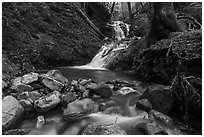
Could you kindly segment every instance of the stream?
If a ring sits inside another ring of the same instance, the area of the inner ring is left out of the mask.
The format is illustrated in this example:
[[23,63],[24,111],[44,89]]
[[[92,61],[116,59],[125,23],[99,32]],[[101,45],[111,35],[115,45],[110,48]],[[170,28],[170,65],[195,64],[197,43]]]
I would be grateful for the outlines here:
[[[31,118],[24,119],[18,127],[24,129],[26,128],[33,129],[30,134],[49,135],[55,135],[59,134],[68,135],[74,135],[78,134],[79,130],[88,123],[110,124],[114,124],[117,118],[117,125],[118,125],[130,135],[143,134],[135,129],[135,127],[139,122],[144,121],[144,117],[148,117],[146,112],[135,108],[135,105],[130,105],[139,99],[137,96],[133,96],[127,99],[130,103],[126,105],[126,108],[124,108],[124,105],[117,104],[121,111],[129,111],[129,116],[124,116],[120,114],[105,114],[101,112],[91,114],[71,122],[67,122],[63,120],[63,115],[62,108],[58,107],[51,111],[42,114],[38,114]],[[102,82],[114,80],[118,79],[123,81],[132,82],[136,80],[138,81],[134,76],[126,74],[120,71],[114,71],[105,69],[104,67],[107,62],[118,50],[122,50],[128,47],[128,41],[122,41],[125,37],[124,33],[120,26],[121,22],[113,22],[113,26],[115,30],[115,37],[116,41],[111,42],[107,43],[103,46],[101,48],[95,56],[90,63],[82,66],[73,66],[57,68],[69,81],[78,79],[82,78],[83,79],[91,79],[97,82]],[[43,115],[46,121],[44,129],[35,129],[36,125],[37,117]],[[172,135],[177,134],[177,135],[182,134],[186,134],[181,132],[175,128],[171,129],[167,127],[163,126],[163,127],[168,133]],[[102,101],[108,102],[112,105],[115,106],[112,99]],[[123,24],[127,26],[127,24]]]

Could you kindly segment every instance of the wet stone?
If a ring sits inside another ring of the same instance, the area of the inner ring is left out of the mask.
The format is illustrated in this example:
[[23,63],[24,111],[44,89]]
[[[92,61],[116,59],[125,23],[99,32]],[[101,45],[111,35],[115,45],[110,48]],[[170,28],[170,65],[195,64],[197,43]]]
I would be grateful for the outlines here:
[[66,120],[70,121],[75,120],[88,115],[92,113],[94,113],[98,111],[98,105],[93,101],[91,99],[85,98],[86,99],[79,100],[75,100],[75,101],[68,104],[66,109],[64,109],[63,115],[65,120]]
[[145,112],[149,112],[152,108],[152,106],[148,99],[142,99],[138,101],[136,107],[139,107],[137,108],[147,111]]
[[39,74],[38,73],[34,73],[32,72],[23,76],[21,82],[25,84],[29,84],[34,82],[39,80],[38,79]]
[[45,96],[44,96],[40,98],[34,102],[34,108],[39,112],[46,112],[57,106],[60,102],[61,101],[60,98],[61,94],[57,91],[52,92],[54,93],[50,93]]
[[67,93],[63,94],[62,93],[61,99],[61,103],[63,107],[67,107],[67,104],[76,100],[76,95],[74,93],[70,92]]
[[24,84],[21,82],[22,78],[23,77],[18,77],[16,78],[11,81],[12,85],[11,84],[11,89],[17,91],[19,93],[26,91],[32,91],[33,89],[34,88],[29,85]]
[[20,121],[23,117],[24,110],[23,106],[19,103],[17,99],[12,96],[6,96],[2,101],[2,129],[3,131],[13,128],[16,124],[16,123],[20,122]]
[[52,70],[48,71],[46,75],[51,78],[65,85],[69,84],[68,83],[68,79],[63,76],[59,70]]

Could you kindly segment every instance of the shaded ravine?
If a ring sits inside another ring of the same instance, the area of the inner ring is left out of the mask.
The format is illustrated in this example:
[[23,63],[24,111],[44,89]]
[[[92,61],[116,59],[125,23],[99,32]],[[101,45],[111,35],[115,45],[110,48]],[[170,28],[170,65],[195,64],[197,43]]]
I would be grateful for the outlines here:
[[[121,96],[114,95],[109,99],[104,100],[100,98],[95,100],[97,102],[109,104],[110,108],[118,107],[118,113],[112,113],[108,114],[101,112],[93,113],[76,120],[68,122],[63,119],[62,109],[57,109],[41,114],[45,117],[46,121],[43,129],[36,129],[36,122],[37,118],[40,114],[32,118],[26,119],[19,125],[19,128],[27,128],[34,129],[29,133],[31,134],[48,135],[52,134],[53,135],[76,135],[80,131],[82,127],[89,123],[108,124],[116,124],[120,127],[127,132],[128,135],[145,134],[140,131],[136,129],[137,124],[141,122],[145,122],[148,118],[148,114],[144,111],[137,109],[136,105],[135,105],[141,96],[142,93],[132,94]],[[109,42],[104,45],[95,56],[90,63],[82,66],[65,67],[59,68],[62,74],[70,80],[78,79],[83,78],[87,79],[91,79],[97,82],[102,82],[114,80],[116,79],[123,80],[130,82],[132,82],[136,79],[134,77],[126,75],[121,72],[112,71],[105,68],[106,63],[116,54],[118,50],[122,50],[128,47],[128,41],[123,40],[125,37],[125,35],[121,28],[116,25],[120,22],[116,22],[112,25],[117,28],[115,34],[116,41]],[[182,134],[186,134],[181,132],[175,128],[171,128],[162,126],[169,135],[178,134],[176,135]]]

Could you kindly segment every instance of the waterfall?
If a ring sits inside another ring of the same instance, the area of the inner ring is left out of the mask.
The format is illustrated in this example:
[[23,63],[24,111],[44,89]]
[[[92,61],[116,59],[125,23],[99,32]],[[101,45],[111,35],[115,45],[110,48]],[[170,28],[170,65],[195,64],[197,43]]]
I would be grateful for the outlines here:
[[[113,39],[115,39],[111,42],[105,43],[94,57],[91,61],[91,62],[85,65],[79,66],[74,66],[71,68],[86,69],[94,69],[105,70],[106,68],[104,67],[105,65],[111,57],[113,57],[118,50],[121,50],[127,48],[128,46],[127,42],[121,40],[123,40],[128,35],[129,31],[129,25],[120,21],[113,21],[113,24],[107,24],[112,27],[113,31]],[[122,28],[122,26],[125,26],[126,31],[126,35]]]

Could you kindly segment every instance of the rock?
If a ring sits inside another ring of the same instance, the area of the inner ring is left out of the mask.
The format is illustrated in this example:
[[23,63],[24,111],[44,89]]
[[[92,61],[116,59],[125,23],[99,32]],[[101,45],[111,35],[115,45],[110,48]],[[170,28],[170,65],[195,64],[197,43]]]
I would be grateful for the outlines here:
[[74,90],[77,92],[79,92],[84,93],[86,90],[87,89],[83,86],[78,84],[74,86]]
[[86,99],[79,100],[75,100],[75,101],[68,104],[66,109],[64,109],[63,115],[65,120],[69,120],[69,121],[77,119],[81,117],[86,116],[92,113],[94,113],[98,111],[98,105],[90,99],[84,98]]
[[61,82],[58,81],[48,77],[44,77],[42,80],[42,82],[45,86],[54,91],[59,91],[60,92],[64,86]]
[[17,99],[12,96],[6,96],[2,101],[2,130],[4,131],[15,127],[13,126],[16,126],[16,123],[20,122],[21,118],[22,119],[24,111],[24,109],[20,103],[19,103]]
[[74,86],[78,84],[78,81],[74,80],[72,80],[71,83],[72,86]]
[[38,129],[42,129],[45,123],[45,118],[43,116],[39,116],[37,117],[36,128]]
[[60,103],[60,96],[61,94],[57,91],[52,92],[54,93],[47,94],[47,95],[40,98],[34,102],[34,108],[39,112],[46,112],[50,110],[59,104],[57,103]]
[[10,130],[3,132],[3,135],[28,135],[31,130],[29,129],[13,129],[11,130]]
[[91,79],[87,80],[88,79],[83,79],[81,80],[80,80],[79,84],[83,86],[87,86],[85,85],[89,83],[93,81]]
[[154,121],[152,120],[148,120],[144,121],[136,125],[135,129],[141,132],[142,134],[147,135],[168,135],[168,133],[159,125]]
[[112,96],[112,91],[110,87],[106,84],[89,84],[87,87],[88,91],[89,89],[90,95],[93,94],[99,95],[101,97],[108,98]]
[[130,93],[134,93],[139,94],[139,92],[138,92],[132,88],[130,87],[122,87],[121,89],[116,92],[116,94],[125,95],[129,94]]
[[105,125],[101,124],[91,123],[92,124],[88,124],[83,127],[79,132],[78,135],[127,135],[127,133],[117,125],[115,124],[109,125]]
[[63,94],[62,93],[61,99],[61,103],[63,107],[67,107],[67,104],[76,100],[76,95],[74,93],[70,92],[67,93]]
[[147,111],[145,112],[149,112],[152,108],[152,106],[148,99],[142,99],[138,101],[136,107],[139,107],[137,108]]
[[163,125],[164,125],[169,128],[172,128],[173,126],[173,120],[168,116],[162,113],[155,110],[151,110],[149,113],[149,117],[152,118],[154,118],[157,122],[162,124]]
[[52,70],[48,71],[46,75],[51,78],[65,85],[69,84],[68,83],[68,79],[63,76],[59,70]]
[[88,98],[89,96],[89,90],[87,90],[83,93],[82,98]]
[[152,108],[157,110],[163,113],[166,113],[170,111],[172,107],[174,100],[171,95],[171,91],[169,86],[157,85],[152,85],[147,88],[147,89],[143,94],[141,98],[144,99],[148,99],[150,102],[152,106]]
[[16,78],[11,81],[12,85],[11,84],[11,89],[17,91],[19,93],[26,91],[32,91],[33,89],[34,88],[29,85],[24,84],[21,82],[22,78],[23,77],[18,77]]
[[18,102],[24,107],[24,111],[26,112],[30,112],[34,110],[34,106],[33,103],[28,100],[23,99]]
[[8,87],[8,85],[3,79],[2,82],[2,89],[6,89],[4,88]]
[[39,98],[43,95],[41,94],[37,91],[32,91],[30,92],[22,92],[22,93],[18,95],[18,99],[20,100],[24,100],[22,99],[26,100],[31,101],[29,102],[33,103]]
[[29,84],[34,82],[39,80],[38,79],[39,74],[38,73],[34,73],[32,72],[23,76],[21,82],[25,84]]
[[34,90],[38,90],[42,88],[43,88],[43,86],[39,84],[35,83],[30,83],[29,85],[33,87]]

